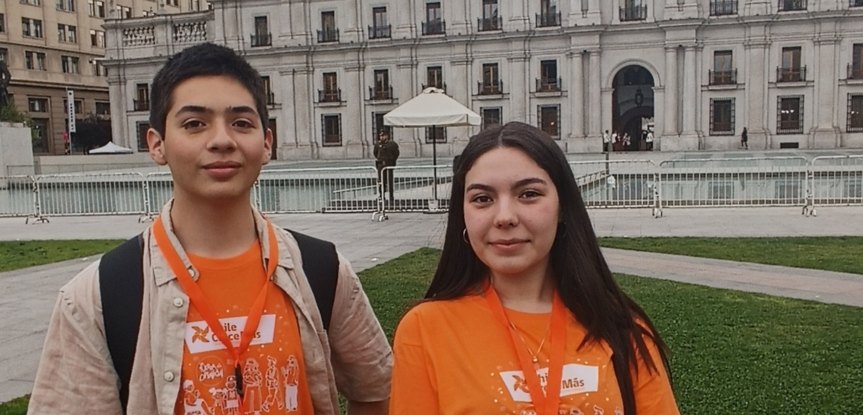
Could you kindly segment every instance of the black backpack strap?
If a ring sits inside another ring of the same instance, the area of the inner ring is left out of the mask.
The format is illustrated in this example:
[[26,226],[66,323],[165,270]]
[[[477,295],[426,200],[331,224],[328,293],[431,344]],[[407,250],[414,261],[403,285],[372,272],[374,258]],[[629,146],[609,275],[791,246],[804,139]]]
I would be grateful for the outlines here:
[[142,311],[143,285],[143,236],[138,235],[106,253],[102,258],[99,265],[99,278],[105,336],[114,367],[121,381],[120,396],[123,412],[125,414],[129,395],[129,386]]
[[333,243],[306,235],[292,230],[286,229],[294,236],[300,249],[303,262],[303,268],[313,292],[318,309],[322,319],[324,329],[328,330],[331,318],[339,270],[339,259]]

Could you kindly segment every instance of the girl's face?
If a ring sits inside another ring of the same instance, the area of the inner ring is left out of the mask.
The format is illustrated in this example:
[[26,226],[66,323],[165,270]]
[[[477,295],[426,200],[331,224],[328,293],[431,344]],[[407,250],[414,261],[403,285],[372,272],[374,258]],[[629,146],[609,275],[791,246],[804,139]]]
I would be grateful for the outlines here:
[[508,277],[547,276],[549,253],[554,242],[559,221],[559,201],[557,189],[546,171],[519,149],[501,147],[492,150],[479,157],[465,176],[464,215],[468,240],[473,250],[481,261],[490,269],[493,277]]

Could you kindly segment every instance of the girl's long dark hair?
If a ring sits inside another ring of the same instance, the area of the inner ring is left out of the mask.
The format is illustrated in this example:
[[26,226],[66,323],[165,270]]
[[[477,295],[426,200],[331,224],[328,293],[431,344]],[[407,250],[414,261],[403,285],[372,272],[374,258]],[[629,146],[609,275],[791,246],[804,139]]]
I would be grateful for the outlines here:
[[468,243],[463,238],[465,177],[475,161],[489,150],[502,147],[513,148],[522,151],[547,172],[556,187],[559,197],[561,221],[550,254],[550,270],[560,297],[575,318],[585,326],[588,334],[584,342],[605,341],[613,351],[612,361],[623,400],[625,415],[636,415],[634,389],[632,373],[637,373],[639,359],[643,360],[652,373],[658,369],[643,338],[648,337],[658,348],[663,365],[670,376],[667,357],[668,349],[648,316],[617,284],[602,254],[572,171],[562,151],[550,137],[537,128],[518,122],[510,122],[505,125],[488,128],[471,138],[456,165],[443,250],[436,272],[425,297],[429,301],[452,299],[479,292],[488,277],[488,269],[477,257]]

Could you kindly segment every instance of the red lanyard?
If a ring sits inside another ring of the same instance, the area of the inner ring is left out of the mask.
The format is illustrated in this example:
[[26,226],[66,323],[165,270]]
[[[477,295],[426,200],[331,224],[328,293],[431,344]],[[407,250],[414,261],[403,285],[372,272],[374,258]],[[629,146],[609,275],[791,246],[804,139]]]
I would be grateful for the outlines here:
[[528,353],[526,345],[518,343],[513,328],[510,324],[498,295],[492,287],[488,287],[484,295],[492,312],[506,330],[512,345],[517,353],[521,367],[525,377],[536,414],[557,415],[559,406],[566,336],[566,309],[559,297],[555,293],[553,303],[550,327],[550,341],[551,353],[545,394],[543,394],[539,377]]
[[240,356],[246,352],[257,330],[266,301],[268,290],[278,262],[278,244],[271,223],[267,223],[270,254],[267,263],[267,279],[264,283],[249,312],[245,326],[242,332],[239,348],[235,348],[225,331],[203,292],[190,275],[179,255],[173,247],[161,220],[157,218],[153,226],[153,233],[156,241],[162,253],[176,277],[184,292],[189,296],[191,304],[197,309],[217,337],[234,358],[235,364],[234,375],[236,379],[238,395],[243,396],[242,376],[240,362]]

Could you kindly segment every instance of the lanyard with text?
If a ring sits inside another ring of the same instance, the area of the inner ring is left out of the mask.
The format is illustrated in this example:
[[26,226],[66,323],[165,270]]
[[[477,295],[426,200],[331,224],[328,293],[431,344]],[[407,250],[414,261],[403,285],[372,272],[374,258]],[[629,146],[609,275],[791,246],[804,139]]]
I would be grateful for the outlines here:
[[532,362],[525,345],[517,344],[515,329],[510,325],[499,297],[493,287],[489,286],[484,295],[492,312],[507,331],[512,345],[517,352],[520,364],[525,377],[536,414],[557,415],[559,406],[566,337],[566,308],[556,293],[554,296],[550,327],[550,343],[551,351],[546,388],[544,395],[536,368]]
[[209,326],[220,341],[233,356],[235,363],[234,373],[238,395],[243,396],[243,386],[240,359],[241,355],[245,353],[255,335],[262,315],[267,296],[267,292],[278,262],[278,245],[272,224],[267,224],[270,253],[266,273],[267,277],[249,312],[245,326],[242,332],[239,347],[235,348],[225,331],[202,290],[191,277],[182,260],[172,245],[162,222],[158,217],[153,226],[153,232],[156,242],[183,290],[188,296],[192,304],[204,318]]

